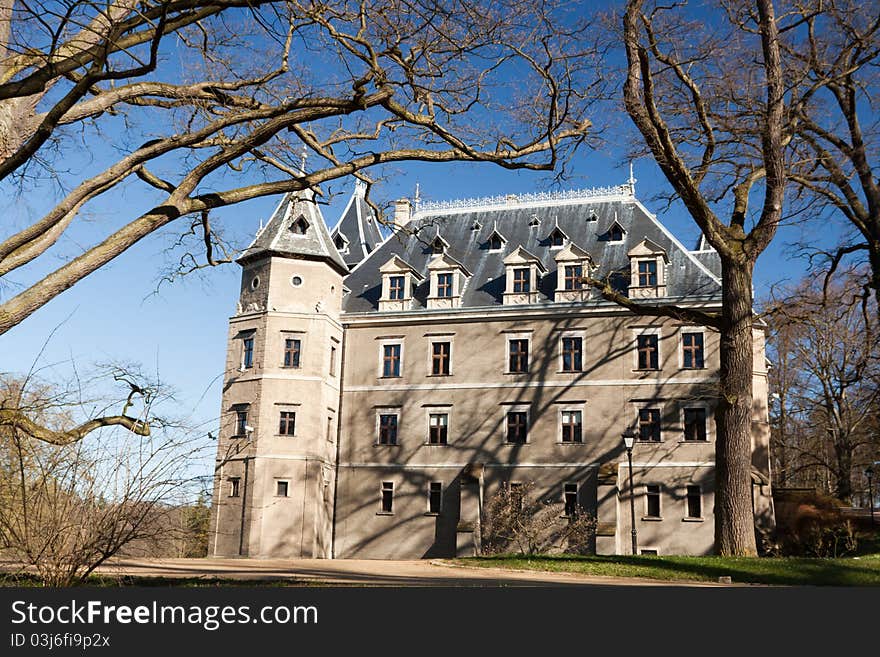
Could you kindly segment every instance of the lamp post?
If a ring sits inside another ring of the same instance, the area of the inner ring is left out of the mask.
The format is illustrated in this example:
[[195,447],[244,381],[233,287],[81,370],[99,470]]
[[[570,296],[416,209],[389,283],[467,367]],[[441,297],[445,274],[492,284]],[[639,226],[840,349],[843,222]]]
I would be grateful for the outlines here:
[[870,464],[866,469],[865,472],[868,482],[869,504],[871,524],[872,528],[874,525],[874,505],[873,488],[872,481],[874,472],[873,468]]
[[637,541],[637,531],[635,521],[634,494],[633,487],[633,476],[632,451],[637,433],[631,428],[629,428],[623,432],[622,436],[625,448],[627,452],[629,471],[629,489],[630,505],[631,527],[632,553],[634,555],[638,554]]

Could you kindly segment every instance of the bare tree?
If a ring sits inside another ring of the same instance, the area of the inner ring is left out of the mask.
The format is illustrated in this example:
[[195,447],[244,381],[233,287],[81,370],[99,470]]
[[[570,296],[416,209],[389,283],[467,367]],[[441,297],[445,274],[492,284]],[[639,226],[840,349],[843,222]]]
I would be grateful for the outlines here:
[[784,466],[793,476],[800,470],[819,472],[818,482],[831,481],[827,491],[841,501],[851,502],[854,490],[853,481],[858,482],[866,465],[872,463],[877,453],[877,413],[880,408],[880,346],[875,309],[862,285],[860,275],[852,272],[833,281],[823,290],[822,281],[811,277],[793,290],[772,300],[765,309],[771,327],[775,360],[783,365],[772,381],[777,391],[781,389],[777,415],[785,414],[785,432],[774,431],[774,440],[783,444],[790,457]]
[[[27,434],[26,428],[14,424],[0,427],[0,553],[6,559],[36,573],[43,583],[53,586],[68,586],[84,582],[96,568],[133,543],[163,543],[169,540],[169,518],[194,497],[195,465],[207,456],[211,443],[177,427],[164,426],[149,436],[139,436],[121,428],[110,428],[114,435],[95,434],[75,441],[52,444]],[[95,399],[87,400],[49,384],[32,383],[23,390],[21,380],[5,378],[0,382],[0,397],[8,407],[11,400],[22,400],[22,411],[49,427],[69,424],[82,411],[91,412]]]
[[755,527],[751,499],[751,460],[753,344],[754,317],[752,284],[755,261],[773,239],[782,216],[786,177],[785,90],[778,23],[773,2],[766,0],[731,4],[727,12],[707,12],[701,16],[689,15],[684,3],[666,4],[629,0],[623,18],[623,39],[627,58],[624,104],[647,149],[703,234],[720,256],[722,275],[722,309],[718,313],[674,304],[636,302],[617,292],[609,281],[590,281],[607,298],[640,315],[667,316],[712,327],[720,332],[720,380],[715,418],[717,428],[716,457],[715,547],[721,555],[756,555]]
[[[44,215],[0,242],[0,277],[45,257],[88,205],[136,176],[155,193],[152,206],[102,224],[96,240],[0,305],[0,335],[147,236],[182,218],[204,243],[204,255],[195,266],[215,266],[220,238],[208,215],[212,210],[267,195],[310,189],[351,174],[369,183],[368,168],[404,160],[490,162],[509,168],[552,170],[568,146],[581,141],[589,125],[583,114],[584,86],[577,76],[583,58],[574,58],[577,28],[556,29],[552,6],[519,0],[491,3],[415,0],[368,1],[170,0],[53,3],[30,0],[0,0],[0,179],[10,184],[51,177],[63,191],[61,200]],[[85,145],[94,161],[87,175],[66,174],[59,163]],[[96,148],[101,140],[112,141],[112,148]],[[308,167],[300,157],[303,147],[309,152]]]

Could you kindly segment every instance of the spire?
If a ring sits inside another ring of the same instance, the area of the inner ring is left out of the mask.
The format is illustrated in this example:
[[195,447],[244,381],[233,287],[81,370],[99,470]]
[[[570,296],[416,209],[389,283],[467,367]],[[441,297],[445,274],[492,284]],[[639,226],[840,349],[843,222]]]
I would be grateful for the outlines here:
[[420,186],[417,181],[415,188],[414,198],[413,201],[414,211],[417,212],[419,211],[420,201]]
[[365,198],[367,186],[366,182],[360,179],[356,179],[354,192],[357,197],[362,199]]
[[301,152],[300,156],[299,171],[304,177],[306,174],[306,162],[308,155],[308,151],[307,147],[305,143],[303,143]]
[[383,240],[373,210],[365,199],[366,183],[358,179],[355,183],[355,188],[339,220],[330,235],[334,243],[341,252],[347,264],[351,269],[369,255]]
[[634,178],[633,163],[630,159],[629,167],[630,171],[629,180],[627,181],[630,188],[630,194],[635,198],[635,184],[637,181],[635,177]]

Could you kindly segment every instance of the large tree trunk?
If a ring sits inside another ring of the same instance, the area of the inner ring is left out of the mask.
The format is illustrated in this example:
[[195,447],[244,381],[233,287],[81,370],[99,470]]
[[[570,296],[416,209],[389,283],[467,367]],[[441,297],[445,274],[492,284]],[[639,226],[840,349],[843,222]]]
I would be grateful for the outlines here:
[[757,554],[751,490],[751,463],[753,366],[752,268],[722,257],[723,301],[720,349],[720,398],[715,414],[717,430],[716,448],[715,549],[720,555],[752,556]]
[[835,435],[836,441],[834,448],[836,459],[836,475],[835,497],[839,500],[849,503],[852,498],[852,487],[851,483],[852,463],[853,450],[850,444],[850,439],[848,435],[842,435],[838,433]]

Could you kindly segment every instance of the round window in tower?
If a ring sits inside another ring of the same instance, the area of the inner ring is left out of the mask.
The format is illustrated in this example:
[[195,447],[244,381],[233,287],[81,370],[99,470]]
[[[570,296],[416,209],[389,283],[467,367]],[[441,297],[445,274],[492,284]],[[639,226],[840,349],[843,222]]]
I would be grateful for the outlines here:
[[261,281],[259,276],[255,276],[251,281],[251,288],[255,290],[259,287]]
[[303,281],[302,277],[298,275],[294,275],[291,280],[291,284],[295,287],[298,287],[302,285]]

